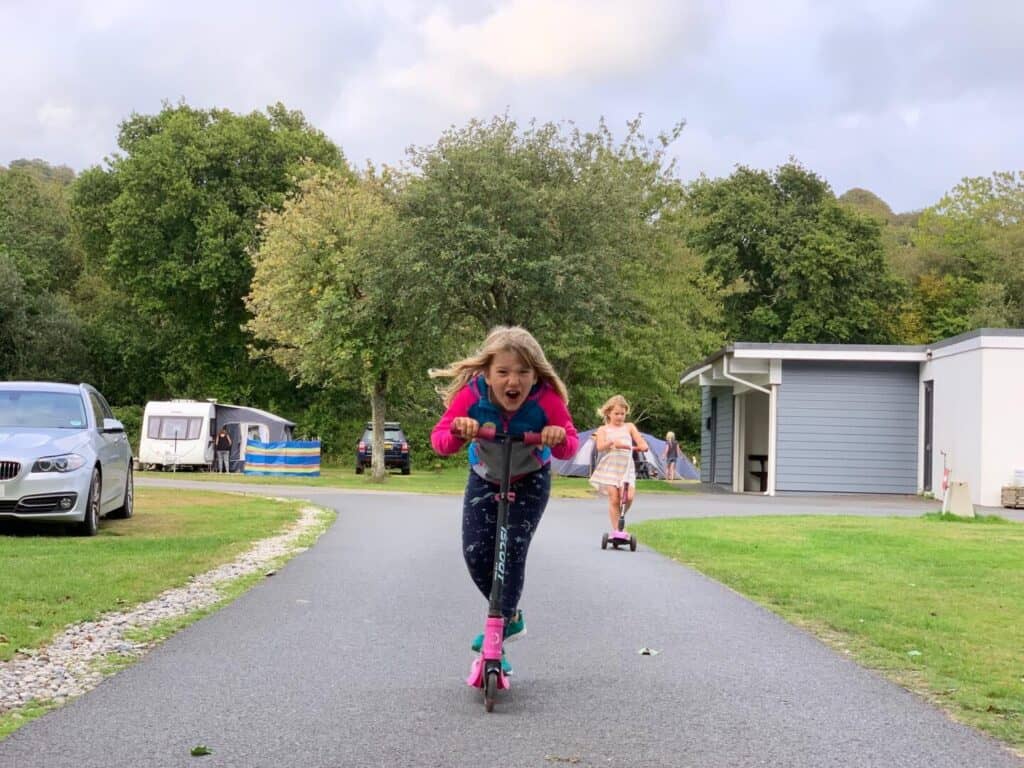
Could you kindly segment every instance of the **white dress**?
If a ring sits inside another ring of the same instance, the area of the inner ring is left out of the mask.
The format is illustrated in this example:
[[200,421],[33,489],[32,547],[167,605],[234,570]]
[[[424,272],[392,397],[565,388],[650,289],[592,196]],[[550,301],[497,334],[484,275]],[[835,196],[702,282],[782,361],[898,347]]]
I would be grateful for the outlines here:
[[[621,488],[626,483],[635,486],[636,479],[634,462],[631,449],[615,448],[606,452],[597,465],[589,480],[590,484],[601,494],[607,494],[611,487]],[[629,428],[624,425],[620,427],[606,427],[605,432],[607,439],[615,443],[631,443],[632,439]]]

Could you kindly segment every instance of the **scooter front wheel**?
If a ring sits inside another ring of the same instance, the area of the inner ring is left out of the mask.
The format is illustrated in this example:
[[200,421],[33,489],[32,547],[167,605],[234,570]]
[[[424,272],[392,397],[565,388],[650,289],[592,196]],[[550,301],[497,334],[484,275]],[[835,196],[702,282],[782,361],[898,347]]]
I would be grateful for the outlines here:
[[499,672],[495,671],[488,671],[485,677],[484,684],[484,701],[485,711],[489,713],[493,711],[498,687]]

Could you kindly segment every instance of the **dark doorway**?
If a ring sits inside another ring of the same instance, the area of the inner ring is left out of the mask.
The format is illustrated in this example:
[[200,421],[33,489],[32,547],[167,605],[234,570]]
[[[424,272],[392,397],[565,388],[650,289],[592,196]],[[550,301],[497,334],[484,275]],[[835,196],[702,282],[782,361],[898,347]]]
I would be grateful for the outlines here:
[[932,469],[933,447],[933,380],[924,381],[924,444],[923,491],[931,491],[933,482]]

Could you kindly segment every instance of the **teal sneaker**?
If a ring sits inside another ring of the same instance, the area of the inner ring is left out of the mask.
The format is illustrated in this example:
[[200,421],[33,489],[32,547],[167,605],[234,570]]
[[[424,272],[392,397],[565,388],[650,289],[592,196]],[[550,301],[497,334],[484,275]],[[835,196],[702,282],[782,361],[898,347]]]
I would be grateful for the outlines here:
[[504,675],[508,676],[512,676],[514,673],[511,663],[507,656],[507,655],[503,648],[501,660],[501,668]]
[[504,630],[504,641],[512,641],[521,638],[527,634],[524,616],[522,610],[517,610],[515,616],[506,623]]
[[[527,634],[524,617],[522,610],[517,610],[516,614],[513,618],[506,622],[504,626],[503,637],[505,641],[510,641],[521,638]],[[481,650],[483,642],[483,633],[476,635],[471,645],[471,649],[477,653]]]

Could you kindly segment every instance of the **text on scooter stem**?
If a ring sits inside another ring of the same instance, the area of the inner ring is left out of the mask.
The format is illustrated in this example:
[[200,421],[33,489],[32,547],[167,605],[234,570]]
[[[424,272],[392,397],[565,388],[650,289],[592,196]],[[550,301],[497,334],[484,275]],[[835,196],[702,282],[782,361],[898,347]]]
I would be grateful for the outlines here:
[[508,537],[507,532],[507,527],[501,526],[500,531],[498,562],[496,570],[499,581],[504,585],[504,579],[506,563],[506,559],[507,541]]

